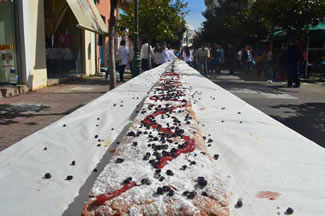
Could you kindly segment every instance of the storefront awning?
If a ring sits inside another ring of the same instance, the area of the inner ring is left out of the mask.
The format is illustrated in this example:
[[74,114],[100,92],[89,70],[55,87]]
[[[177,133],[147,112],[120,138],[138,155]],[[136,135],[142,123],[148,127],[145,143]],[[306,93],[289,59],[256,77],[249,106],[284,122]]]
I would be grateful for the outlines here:
[[91,31],[101,34],[108,34],[108,29],[100,15],[93,0],[67,0],[67,2],[78,22],[78,27]]

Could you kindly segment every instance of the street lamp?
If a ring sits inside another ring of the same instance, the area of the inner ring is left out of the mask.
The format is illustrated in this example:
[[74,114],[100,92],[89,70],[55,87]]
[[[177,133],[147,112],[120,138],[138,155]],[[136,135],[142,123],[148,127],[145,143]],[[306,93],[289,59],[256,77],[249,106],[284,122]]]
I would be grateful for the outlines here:
[[140,74],[142,69],[141,66],[140,48],[139,39],[139,27],[138,20],[139,22],[138,13],[138,0],[134,0],[135,6],[134,4],[135,10],[135,15],[134,20],[135,18],[134,27],[135,31],[134,32],[134,51],[133,68],[133,72],[132,77],[134,77]]

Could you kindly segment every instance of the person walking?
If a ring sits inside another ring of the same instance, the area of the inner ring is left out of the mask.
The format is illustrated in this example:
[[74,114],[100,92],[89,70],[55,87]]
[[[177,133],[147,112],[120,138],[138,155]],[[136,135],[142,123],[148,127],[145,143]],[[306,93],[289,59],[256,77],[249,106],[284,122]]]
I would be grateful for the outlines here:
[[248,44],[247,44],[242,52],[241,56],[241,60],[244,66],[244,70],[243,79],[246,80],[248,76],[248,73],[252,71],[253,70],[253,66],[254,56],[251,46]]
[[118,59],[117,57],[118,63],[118,69],[120,77],[120,82],[122,82],[124,81],[124,77],[123,77],[125,69],[128,64],[129,57],[128,48],[126,46],[126,42],[125,40],[121,40],[120,44],[120,48],[118,50]]
[[273,48],[272,44],[269,44],[267,49],[265,53],[264,52],[264,56],[266,61],[266,69],[268,78],[267,82],[271,84],[273,83],[273,76],[274,78],[273,71]]
[[202,44],[201,48],[198,49],[194,55],[198,60],[198,64],[199,70],[200,73],[207,77],[208,75],[208,60],[210,57],[210,52],[208,48],[206,43],[202,43]]
[[164,43],[161,46],[158,42],[155,47],[153,55],[154,61],[154,66],[157,67],[169,61],[169,54]]
[[218,72],[219,67],[218,67],[220,59],[220,53],[218,49],[217,44],[213,44],[210,51],[210,70],[213,75],[214,72],[216,77],[217,76],[219,71]]
[[297,41],[290,41],[289,43],[288,50],[288,54],[287,52],[288,58],[288,69],[287,73],[288,79],[288,87],[292,87],[293,81],[295,82],[294,88],[298,88],[300,87],[300,82],[299,67],[299,63],[302,53],[301,49],[299,47],[296,42]]
[[[143,44],[141,48],[140,55],[142,62],[142,70],[145,71],[149,70],[149,45],[148,41],[145,38],[143,41]],[[151,52],[150,54],[152,54],[152,48],[150,44],[150,52]]]
[[191,50],[190,49],[188,46],[185,46],[182,53],[183,60],[190,66],[192,67],[193,66],[192,62],[193,56],[193,51]]

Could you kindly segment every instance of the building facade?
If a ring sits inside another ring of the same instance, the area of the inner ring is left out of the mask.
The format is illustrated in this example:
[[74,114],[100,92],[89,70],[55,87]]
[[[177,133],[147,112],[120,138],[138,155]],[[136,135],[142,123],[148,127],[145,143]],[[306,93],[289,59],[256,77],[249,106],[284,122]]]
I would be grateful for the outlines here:
[[[30,1],[22,0],[0,0],[0,84],[22,84],[27,85],[30,90],[47,87],[49,79],[69,75],[78,74],[86,76],[91,75],[96,73],[96,48],[98,41],[95,36],[98,34],[104,35],[108,33],[108,29],[99,14],[94,1],[80,0],[34,0]],[[109,0],[105,1],[101,1],[109,5]]]

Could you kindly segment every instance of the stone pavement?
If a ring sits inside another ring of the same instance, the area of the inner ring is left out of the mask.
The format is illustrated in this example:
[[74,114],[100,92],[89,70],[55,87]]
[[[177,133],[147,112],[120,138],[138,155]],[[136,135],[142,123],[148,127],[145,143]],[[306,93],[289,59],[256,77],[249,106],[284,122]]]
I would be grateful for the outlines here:
[[47,126],[84,105],[106,93],[109,89],[109,82],[103,80],[103,76],[94,76],[46,88],[24,94],[19,96],[8,98],[0,98],[0,151],[1,151],[24,138],[25,137]]
[[212,81],[239,97],[251,105],[262,111],[268,115],[279,121],[288,127],[294,130],[323,147],[325,147],[325,82],[306,83],[302,83],[300,88],[287,88],[285,82],[274,82],[273,84],[269,84],[263,81],[243,81],[237,76],[232,76],[225,74]]

